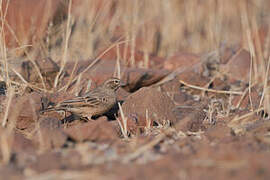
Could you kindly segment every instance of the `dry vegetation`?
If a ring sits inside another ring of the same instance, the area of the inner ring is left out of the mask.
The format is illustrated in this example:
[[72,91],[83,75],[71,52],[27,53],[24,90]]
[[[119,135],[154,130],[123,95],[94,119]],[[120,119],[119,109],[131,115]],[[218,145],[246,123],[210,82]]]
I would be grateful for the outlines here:
[[[0,137],[0,178],[59,179],[143,179],[155,178],[160,179],[217,179],[270,178],[269,160],[270,142],[270,124],[268,115],[270,110],[269,74],[270,58],[270,1],[264,0],[135,0],[38,0],[0,0],[1,8],[0,61],[0,116],[1,120]],[[64,117],[59,113],[39,114],[41,109],[65,98],[83,94],[110,76],[118,76],[128,85],[119,91],[119,102],[111,112],[87,123],[77,120],[72,116]]]

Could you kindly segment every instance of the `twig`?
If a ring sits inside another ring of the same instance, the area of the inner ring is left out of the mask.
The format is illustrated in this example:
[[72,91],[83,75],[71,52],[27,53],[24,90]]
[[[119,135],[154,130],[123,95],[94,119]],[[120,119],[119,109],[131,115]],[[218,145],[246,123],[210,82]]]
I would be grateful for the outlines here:
[[122,133],[124,137],[124,138],[128,138],[127,124],[127,120],[126,117],[125,117],[120,103],[118,101],[119,111],[120,109],[120,113],[122,120],[122,124],[119,119],[117,119],[121,129]]
[[243,93],[244,92],[230,91],[217,90],[205,88],[193,85],[191,85],[181,80],[178,81],[186,86],[191,88],[200,90],[205,91],[216,93],[225,94],[231,94],[242,95]]

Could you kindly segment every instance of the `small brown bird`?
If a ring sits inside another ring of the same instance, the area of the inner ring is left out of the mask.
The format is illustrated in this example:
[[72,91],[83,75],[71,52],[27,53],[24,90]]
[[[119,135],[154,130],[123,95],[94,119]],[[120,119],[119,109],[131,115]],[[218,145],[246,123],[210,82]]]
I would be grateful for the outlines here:
[[111,78],[107,80],[101,85],[82,96],[76,97],[72,99],[65,100],[59,103],[55,106],[44,110],[41,112],[55,111],[59,111],[70,112],[75,115],[82,117],[86,117],[89,119],[94,116],[101,115],[108,111],[114,106],[117,101],[116,96],[116,90],[120,87],[125,85],[117,78]]

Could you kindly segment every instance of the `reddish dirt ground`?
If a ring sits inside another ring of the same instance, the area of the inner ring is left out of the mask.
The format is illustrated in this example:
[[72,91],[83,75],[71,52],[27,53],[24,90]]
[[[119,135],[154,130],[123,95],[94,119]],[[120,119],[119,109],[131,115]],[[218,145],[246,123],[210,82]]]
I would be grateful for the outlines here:
[[[86,32],[91,34],[93,55],[98,59],[91,58],[83,60],[80,55],[75,61],[68,60],[64,67],[62,61],[62,47],[64,30],[60,32],[54,42],[47,47],[38,40],[45,41],[46,33],[53,37],[47,30],[48,22],[52,21],[55,28],[67,30],[66,21],[68,17],[68,5],[73,6],[69,13],[73,15],[71,20],[70,55],[85,45],[76,43],[76,35],[80,34],[80,42],[90,37],[74,30],[89,19],[77,20],[84,15],[89,15],[89,9],[81,11],[84,1],[75,1],[69,4],[64,1],[33,1],[31,5],[25,6],[25,0],[10,2],[6,20],[15,31],[5,34],[7,49],[17,47],[18,42],[31,43],[33,47],[15,49],[20,61],[11,71],[8,81],[0,81],[0,179],[28,179],[32,180],[57,179],[179,179],[187,180],[207,179],[270,179],[270,128],[269,113],[270,107],[269,84],[269,72],[266,67],[268,58],[260,58],[259,52],[269,52],[269,30],[267,26],[257,27],[256,33],[250,32],[250,43],[239,42],[235,45],[225,45],[210,52],[200,53],[180,52],[180,46],[172,50],[170,45],[180,43],[175,42],[179,32],[172,33],[170,27],[164,28],[161,23],[161,19],[168,20],[160,15],[144,23],[145,28],[139,29],[135,40],[136,48],[129,44],[119,43],[122,37],[133,35],[126,32],[126,27],[114,26],[115,17],[119,18],[117,7],[125,14],[125,3],[101,1],[93,1],[90,7],[94,15],[92,26]],[[65,99],[83,95],[112,76],[119,77],[125,86],[117,90],[117,103],[110,111],[86,121],[69,112],[61,113],[53,111],[42,113],[41,111]],[[194,33],[190,29],[197,28],[192,15],[189,28],[172,23],[186,38]],[[197,40],[204,39],[206,35],[211,34],[211,40],[216,44],[213,31],[205,32],[201,24]],[[46,52],[53,54],[53,50],[58,48],[59,58],[48,58]],[[230,14],[232,8],[224,7],[224,11]],[[175,36],[167,39],[161,39],[171,33]],[[197,1],[196,6],[204,6],[203,1]],[[41,27],[29,31],[29,26]],[[193,38],[182,40],[188,44]],[[107,37],[113,45],[108,47]],[[135,17],[129,25],[137,22]],[[106,28],[98,29],[100,23]],[[109,32],[107,26],[112,28],[114,32]],[[16,42],[12,35],[18,34]],[[155,42],[148,46],[144,42]],[[161,56],[169,52],[174,52],[167,56]],[[58,84],[54,82],[60,74]],[[35,18],[30,20],[29,12]],[[64,21],[64,29],[59,21]],[[1,80],[3,68],[1,60]],[[108,13],[98,14],[101,10]],[[15,11],[22,17],[17,18]],[[59,4],[65,5],[59,9]],[[255,47],[251,47],[253,40]],[[199,13],[198,18],[204,15]],[[245,15],[242,11],[241,17]]]
[[[231,178],[240,179],[270,178],[269,134],[270,126],[268,118],[262,115],[262,109],[256,113],[249,112],[250,104],[247,95],[237,95],[237,92],[243,92],[247,87],[236,81],[232,83],[229,75],[224,74],[226,80],[215,79],[211,86],[211,90],[221,90],[213,92],[207,90],[203,91],[186,83],[193,83],[199,86],[209,88],[205,86],[210,78],[201,74],[206,71],[211,71],[200,61],[188,67],[180,66],[189,69],[181,73],[173,70],[145,69],[122,67],[125,71],[122,79],[128,85],[124,88],[117,91],[119,103],[121,101],[124,117],[121,116],[117,106],[108,113],[86,123],[71,116],[64,119],[61,114],[54,112],[40,114],[39,110],[51,102],[56,102],[71,96],[73,90],[77,88],[75,83],[69,87],[67,93],[55,93],[43,94],[34,90],[30,91],[22,96],[14,97],[11,112],[15,109],[19,112],[8,116],[8,124],[16,119],[15,132],[10,132],[2,127],[1,137],[11,138],[6,148],[2,145],[1,156],[10,155],[9,163],[1,165],[1,178],[5,179],[27,177],[34,179],[43,178],[57,179],[67,177],[78,179],[96,178],[101,179],[148,179],[152,178],[159,179],[227,179]],[[101,82],[113,73],[115,66],[115,61],[100,60],[96,68],[93,84]],[[259,88],[252,88],[253,107],[258,106],[260,97]],[[123,126],[123,117],[126,121],[128,137],[124,139],[119,123]],[[82,77],[81,83],[92,77],[91,73],[85,73]],[[59,68],[43,68],[44,72],[49,69],[49,74],[55,74],[51,71]],[[179,54],[181,60],[187,54]],[[2,95],[2,102],[5,102],[6,96]],[[51,60],[45,60],[50,67]],[[62,81],[68,81],[68,74]],[[235,93],[233,84],[238,89]],[[83,68],[87,63],[81,62]],[[168,66],[170,59],[164,64]],[[222,66],[230,66],[230,62]],[[31,71],[31,69],[24,69],[24,71]],[[3,109],[2,117],[4,113],[4,103]],[[6,142],[2,139],[2,143]]]

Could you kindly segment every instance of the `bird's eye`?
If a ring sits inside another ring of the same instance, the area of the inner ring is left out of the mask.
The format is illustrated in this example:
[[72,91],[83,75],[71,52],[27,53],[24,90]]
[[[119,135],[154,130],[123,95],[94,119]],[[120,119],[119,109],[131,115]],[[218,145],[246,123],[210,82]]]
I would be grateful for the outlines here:
[[101,100],[103,101],[101,102],[107,102],[107,100],[104,96]]

